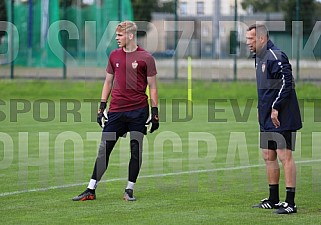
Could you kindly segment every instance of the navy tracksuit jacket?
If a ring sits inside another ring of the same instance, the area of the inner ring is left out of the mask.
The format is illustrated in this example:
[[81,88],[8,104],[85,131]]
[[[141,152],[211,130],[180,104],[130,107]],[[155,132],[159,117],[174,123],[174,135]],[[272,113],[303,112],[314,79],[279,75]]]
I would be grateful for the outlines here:
[[[258,107],[260,131],[295,131],[301,128],[302,126],[300,111],[296,94],[294,80],[292,74],[292,69],[286,54],[279,49],[269,40],[265,48],[259,52],[257,52],[255,56],[256,74],[258,97]],[[271,112],[272,108],[278,110],[278,118],[280,122],[280,128],[275,128],[271,119]]]

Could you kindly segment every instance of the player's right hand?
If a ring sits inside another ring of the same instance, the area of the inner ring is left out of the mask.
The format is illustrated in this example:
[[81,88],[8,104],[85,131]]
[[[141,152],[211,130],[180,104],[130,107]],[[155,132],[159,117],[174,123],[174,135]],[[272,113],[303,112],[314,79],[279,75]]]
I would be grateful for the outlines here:
[[278,110],[274,109],[273,108],[271,114],[271,118],[273,125],[276,127],[274,128],[279,128],[280,126],[280,121],[278,119]]
[[101,101],[100,106],[98,110],[97,117],[97,122],[100,126],[101,127],[103,128],[108,119],[104,112],[105,112],[106,106],[106,102],[102,102]]

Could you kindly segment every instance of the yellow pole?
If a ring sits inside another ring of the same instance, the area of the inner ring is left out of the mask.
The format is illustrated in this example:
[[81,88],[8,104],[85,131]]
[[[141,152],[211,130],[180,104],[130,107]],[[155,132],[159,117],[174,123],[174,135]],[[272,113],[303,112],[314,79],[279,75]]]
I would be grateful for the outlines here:
[[192,60],[190,56],[188,58],[188,113],[187,111],[188,116],[192,116]]

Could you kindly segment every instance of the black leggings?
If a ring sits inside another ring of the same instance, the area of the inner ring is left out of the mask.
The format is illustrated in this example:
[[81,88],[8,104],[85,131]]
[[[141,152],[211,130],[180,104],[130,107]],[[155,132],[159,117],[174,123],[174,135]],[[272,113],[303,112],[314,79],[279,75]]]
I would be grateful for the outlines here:
[[[91,179],[98,181],[100,181],[103,175],[108,168],[109,158],[112,151],[119,137],[113,133],[104,132],[102,136],[101,142],[100,144],[98,153],[95,164]],[[142,152],[143,140],[144,134],[143,133],[132,131],[134,132],[130,132],[130,143],[131,157],[129,162],[128,173],[128,181],[136,183],[137,178],[141,167],[142,161]]]

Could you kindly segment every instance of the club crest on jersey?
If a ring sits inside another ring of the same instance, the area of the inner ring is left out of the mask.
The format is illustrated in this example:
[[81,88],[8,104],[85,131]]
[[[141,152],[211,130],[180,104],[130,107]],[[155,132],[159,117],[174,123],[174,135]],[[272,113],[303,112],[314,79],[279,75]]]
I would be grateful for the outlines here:
[[266,67],[265,63],[264,62],[262,65],[262,71],[264,74]]
[[136,59],[132,64],[132,68],[135,69],[137,68],[138,64],[136,61]]
[[119,63],[116,63],[116,67],[119,68]]

